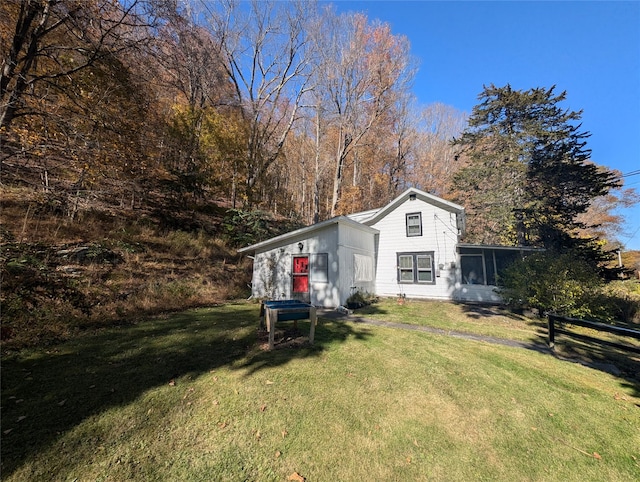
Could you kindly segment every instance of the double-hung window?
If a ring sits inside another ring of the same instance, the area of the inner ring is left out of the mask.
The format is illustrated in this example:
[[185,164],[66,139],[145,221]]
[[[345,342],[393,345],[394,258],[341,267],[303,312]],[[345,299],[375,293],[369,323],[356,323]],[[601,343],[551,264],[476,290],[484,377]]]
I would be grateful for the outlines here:
[[422,236],[422,232],[421,213],[419,212],[417,213],[410,213],[406,214],[406,233],[407,237],[418,236]]
[[427,284],[435,284],[434,269],[434,259],[433,252],[417,252],[415,253],[397,253],[398,279],[398,283]]

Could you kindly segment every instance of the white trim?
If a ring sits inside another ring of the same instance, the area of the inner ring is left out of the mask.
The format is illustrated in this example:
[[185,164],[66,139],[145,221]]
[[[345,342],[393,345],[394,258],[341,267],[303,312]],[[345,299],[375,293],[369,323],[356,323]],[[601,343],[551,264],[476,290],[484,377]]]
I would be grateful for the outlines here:
[[375,212],[370,218],[363,220],[363,224],[370,225],[374,224],[394,210],[401,204],[409,200],[410,194],[415,194],[417,198],[425,202],[441,208],[447,211],[459,214],[464,218],[464,207],[454,203],[445,200],[415,188],[409,188],[407,190],[384,207]]

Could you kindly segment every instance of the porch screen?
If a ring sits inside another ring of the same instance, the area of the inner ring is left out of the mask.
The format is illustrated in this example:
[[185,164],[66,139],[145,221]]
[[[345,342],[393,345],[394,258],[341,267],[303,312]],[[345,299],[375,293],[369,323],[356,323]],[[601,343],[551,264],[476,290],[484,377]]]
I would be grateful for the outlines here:
[[462,277],[463,284],[475,284],[499,286],[501,281],[501,277],[505,269],[516,260],[524,254],[515,249],[469,248],[465,247],[460,249],[460,257]]

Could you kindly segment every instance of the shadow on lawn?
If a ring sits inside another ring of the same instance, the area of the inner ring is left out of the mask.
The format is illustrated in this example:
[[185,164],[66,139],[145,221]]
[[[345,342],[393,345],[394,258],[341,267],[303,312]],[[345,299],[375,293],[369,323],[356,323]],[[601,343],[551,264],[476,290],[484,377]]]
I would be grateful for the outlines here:
[[598,338],[578,340],[565,336],[557,336],[556,341],[556,346],[555,350],[549,350],[546,341],[548,334],[548,325],[547,318],[533,315],[527,316],[517,313],[498,305],[480,305],[461,303],[463,310],[469,317],[477,319],[499,315],[516,320],[524,321],[529,325],[535,327],[536,332],[545,342],[546,350],[540,350],[551,353],[558,359],[582,364],[591,368],[609,373],[623,380],[622,386],[632,389],[635,397],[640,397],[640,357],[629,352],[610,347],[600,342]]
[[4,358],[2,364],[2,441],[1,452],[3,477],[8,477],[27,460],[45,450],[59,438],[88,418],[111,408],[130,404],[149,389],[182,382],[223,366],[255,372],[263,368],[286,364],[294,358],[318,357],[328,344],[367,336],[366,330],[336,322],[320,322],[317,328],[315,346],[303,345],[296,349],[283,349],[266,352],[257,345],[258,309],[256,305],[227,305],[215,309],[192,311],[157,320],[121,327],[82,337],[46,350],[28,351]]

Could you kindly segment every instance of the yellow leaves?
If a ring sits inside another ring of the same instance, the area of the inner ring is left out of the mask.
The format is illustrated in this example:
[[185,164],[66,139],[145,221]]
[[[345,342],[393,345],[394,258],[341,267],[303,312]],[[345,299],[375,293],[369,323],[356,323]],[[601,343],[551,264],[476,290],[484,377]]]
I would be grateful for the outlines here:
[[295,472],[289,476],[287,480],[289,481],[298,482],[304,482],[306,481],[305,477],[301,476],[299,473]]

